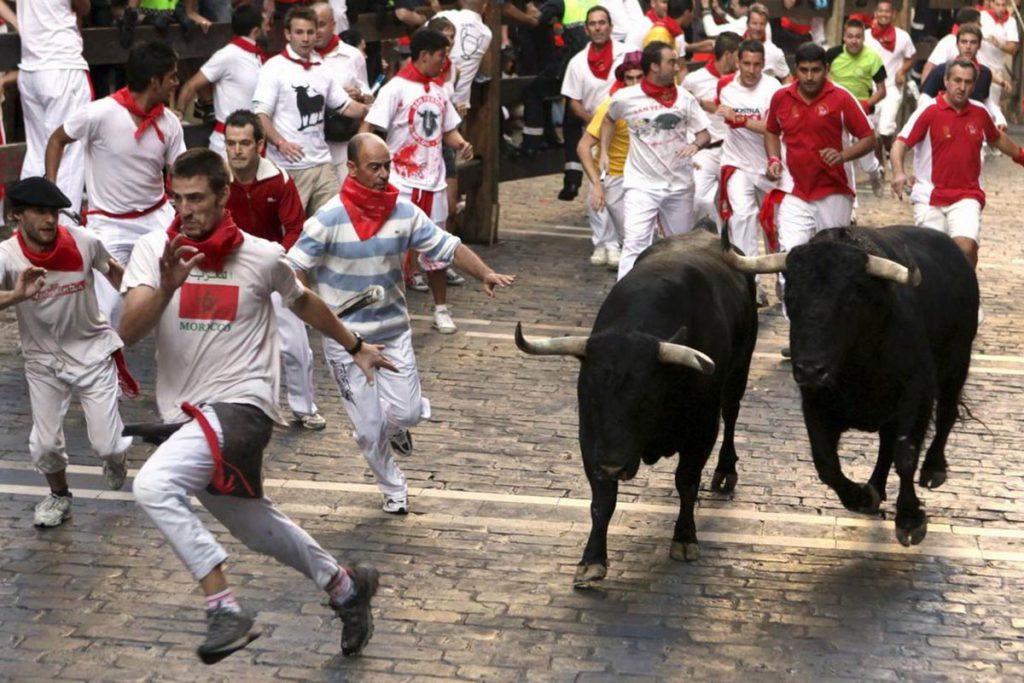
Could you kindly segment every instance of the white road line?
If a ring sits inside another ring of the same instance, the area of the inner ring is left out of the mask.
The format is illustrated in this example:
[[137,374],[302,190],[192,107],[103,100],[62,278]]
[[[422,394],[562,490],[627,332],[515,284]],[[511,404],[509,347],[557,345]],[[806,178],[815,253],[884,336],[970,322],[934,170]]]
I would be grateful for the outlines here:
[[590,234],[578,234],[562,232],[529,230],[514,230],[506,229],[501,231],[501,235],[507,235],[528,237],[533,236],[545,236],[584,240],[591,240]]

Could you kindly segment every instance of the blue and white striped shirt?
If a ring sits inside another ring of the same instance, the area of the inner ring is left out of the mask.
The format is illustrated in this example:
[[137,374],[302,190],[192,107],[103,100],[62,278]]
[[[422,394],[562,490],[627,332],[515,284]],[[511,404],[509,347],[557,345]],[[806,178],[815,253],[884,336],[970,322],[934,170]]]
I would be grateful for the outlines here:
[[450,263],[461,240],[438,227],[420,209],[404,198],[398,199],[393,212],[375,236],[364,241],[359,238],[339,197],[335,196],[305,222],[301,236],[286,256],[294,268],[307,274],[315,291],[329,306],[334,307],[371,285],[381,285],[385,291],[384,301],[357,311],[344,319],[345,325],[372,343],[392,339],[408,329],[410,324],[404,292],[403,265],[406,251],[414,250],[435,261]]

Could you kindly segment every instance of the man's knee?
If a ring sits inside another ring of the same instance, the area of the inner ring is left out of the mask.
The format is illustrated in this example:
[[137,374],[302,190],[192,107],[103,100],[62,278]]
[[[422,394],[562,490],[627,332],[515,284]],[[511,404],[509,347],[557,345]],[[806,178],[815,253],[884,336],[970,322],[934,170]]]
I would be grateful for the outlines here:
[[159,473],[156,468],[148,467],[144,465],[134,478],[132,485],[132,493],[137,503],[143,507],[157,507],[164,503],[168,498],[174,494],[173,488],[166,478]]

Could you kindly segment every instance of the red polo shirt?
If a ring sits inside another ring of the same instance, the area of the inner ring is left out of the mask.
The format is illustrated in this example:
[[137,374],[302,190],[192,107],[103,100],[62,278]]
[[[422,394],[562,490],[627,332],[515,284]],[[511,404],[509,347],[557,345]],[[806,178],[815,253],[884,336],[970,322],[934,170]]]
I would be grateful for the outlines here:
[[819,151],[825,148],[844,149],[844,133],[848,133],[859,139],[873,133],[871,125],[856,99],[847,91],[826,80],[817,97],[811,102],[805,101],[798,91],[798,82],[777,91],[772,98],[766,121],[767,131],[780,136],[785,146],[785,165],[793,179],[794,187],[791,193],[807,201],[817,200],[835,194],[854,196],[843,165],[827,166],[821,157]]
[[969,101],[962,110],[957,111],[947,101],[944,93],[940,93],[936,101],[910,120],[897,139],[915,149],[915,174],[921,176],[919,180],[931,183],[932,187],[928,201],[931,206],[948,206],[963,199],[977,199],[984,208],[985,194],[980,185],[982,141],[994,142],[1000,133],[987,109],[976,102]]
[[283,171],[266,158],[261,158],[256,177],[252,183],[244,185],[233,179],[227,205],[237,225],[245,232],[280,244],[287,250],[296,242],[301,233],[306,218],[302,202],[293,180]]

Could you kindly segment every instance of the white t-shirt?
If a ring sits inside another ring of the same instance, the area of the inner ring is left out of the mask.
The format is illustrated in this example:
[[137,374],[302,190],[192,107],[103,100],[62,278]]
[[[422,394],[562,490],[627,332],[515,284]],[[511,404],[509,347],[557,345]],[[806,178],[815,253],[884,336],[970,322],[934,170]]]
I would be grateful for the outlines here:
[[365,119],[369,124],[387,131],[387,143],[392,156],[392,182],[398,185],[430,191],[444,190],[446,186],[442,147],[442,135],[457,128],[461,120],[443,86],[431,81],[427,91],[422,84],[396,76],[381,88]]
[[[773,94],[784,86],[772,77],[763,76],[753,88],[744,87],[737,76],[729,81],[720,91],[719,98],[721,104],[732,108],[736,113],[758,120],[762,120],[767,116]],[[746,128],[729,128],[723,143],[721,161],[721,166],[733,166],[745,171],[756,174],[763,174],[767,166],[767,158],[764,147],[764,136]]]
[[[622,43],[628,34],[630,27],[632,23],[629,9],[625,0],[604,0],[599,4],[608,10],[610,20],[612,24],[612,40]],[[636,4],[636,0],[631,0],[632,4]],[[637,10],[639,13],[639,8],[637,4]]]
[[[271,292],[278,292],[286,306],[290,306],[304,291],[287,261],[281,245],[243,233],[243,242],[226,262],[224,271],[217,273],[194,269],[185,284],[176,291],[162,314],[155,329],[157,362],[156,398],[161,419],[168,423],[185,419],[179,405],[186,401],[197,406],[203,403],[227,402],[249,404],[259,408],[275,421],[282,422],[277,409],[280,380],[279,339]],[[138,286],[160,287],[159,261],[167,241],[167,233],[155,232],[138,239],[122,282],[122,294]]]
[[347,0],[329,0],[329,4],[332,10],[336,25],[335,32],[340,33],[349,29],[350,25],[347,15]]
[[340,78],[342,86],[346,88],[355,88],[364,94],[369,94],[369,89],[366,63],[366,59],[358,48],[340,41],[330,53],[323,56],[326,67]]
[[[240,109],[250,109],[262,65],[259,55],[248,52],[230,43],[213,54],[200,70],[204,77],[216,86],[214,90],[214,108],[217,121],[223,123],[230,114]],[[255,45],[254,41],[243,39]]]
[[[706,100],[714,102],[718,96],[718,88],[721,76],[714,74],[705,66],[687,74],[682,85],[700,102]],[[724,140],[728,127],[722,116],[708,114],[710,124],[708,130],[711,136],[712,142]]]
[[571,58],[567,66],[561,90],[561,94],[565,97],[581,101],[583,108],[592,114],[606,97],[615,81],[614,69],[620,63],[622,56],[625,52],[625,47],[619,43],[611,40],[612,50],[612,64],[607,77],[603,80],[596,77],[591,70],[588,63],[589,45]]
[[653,27],[653,22],[644,14],[632,24],[624,42],[627,51],[635,51],[643,49],[643,42],[648,33]]
[[16,7],[21,45],[21,60],[17,68],[26,72],[65,69],[88,69],[88,65],[83,56],[83,40],[77,26],[77,16],[72,9],[70,0],[21,0]]
[[959,54],[957,47],[957,36],[950,34],[940,39],[933,49],[927,61],[935,65],[945,64],[950,60],[956,58]]
[[469,106],[471,86],[479,70],[482,60],[488,49],[492,39],[491,30],[483,21],[481,16],[472,10],[462,9],[460,10],[446,10],[438,13],[436,17],[444,17],[453,23],[456,29],[455,40],[449,55],[453,65],[459,69],[459,80],[455,87],[454,100],[456,104]]
[[612,120],[625,120],[629,129],[630,149],[624,171],[623,188],[655,190],[674,190],[690,188],[693,183],[693,171],[691,161],[678,155],[679,149],[688,144],[692,137],[709,126],[708,118],[694,97],[681,86],[676,86],[677,98],[671,107],[666,107],[644,93],[639,85],[620,89],[613,96],[606,115]]
[[[47,270],[45,286],[34,297],[15,305],[22,351],[27,362],[37,363],[66,373],[73,377],[83,374],[88,368],[104,360],[124,344],[98,309],[94,285],[94,269],[105,274],[108,270],[109,254],[101,242],[86,230],[70,227],[70,232],[82,257],[84,268],[78,272]],[[24,255],[15,236],[0,243],[0,287],[6,290],[14,289],[19,274],[32,265]]]
[[765,65],[763,73],[780,80],[784,79],[790,75],[790,69],[785,54],[782,49],[769,40],[763,43],[765,51]]
[[916,49],[909,34],[899,27],[895,27],[896,40],[893,52],[887,51],[872,35],[870,28],[865,31],[865,44],[874,50],[881,57],[886,70],[886,79],[885,83],[887,88],[896,88],[896,75],[902,67],[905,59],[913,58],[916,54]]
[[[267,157],[280,167],[290,170],[300,170],[331,163],[331,156],[324,134],[323,124],[325,108],[343,110],[350,101],[339,76],[326,67],[322,58],[314,50],[308,59],[314,64],[309,70],[280,54],[267,61],[261,69],[253,101],[254,111],[269,116],[278,134],[286,140],[302,145],[304,158],[297,162],[289,161],[272,145],[268,147]],[[284,51],[294,59],[299,58],[287,45]]]
[[1011,12],[1008,20],[1000,24],[986,11],[981,11],[981,27],[983,39],[978,56],[979,62],[993,70],[1001,73],[1005,73],[1005,66],[1008,55],[990,42],[988,37],[995,37],[1001,42],[1020,42],[1017,23]]
[[71,115],[63,125],[65,132],[73,139],[83,141],[86,159],[86,185],[90,207],[112,213],[125,213],[144,210],[157,204],[165,195],[163,172],[185,149],[183,130],[179,119],[167,108],[156,121],[165,138],[162,142],[153,126],[148,126],[140,139],[136,140],[135,135],[138,125],[128,110],[109,96],[88,104]]

